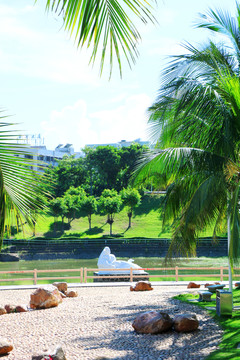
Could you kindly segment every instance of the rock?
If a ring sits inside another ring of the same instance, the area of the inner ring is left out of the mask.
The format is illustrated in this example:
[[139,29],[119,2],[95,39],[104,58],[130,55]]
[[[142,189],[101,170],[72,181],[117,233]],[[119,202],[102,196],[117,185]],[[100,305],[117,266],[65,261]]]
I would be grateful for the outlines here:
[[178,332],[191,332],[197,329],[199,325],[199,322],[195,314],[191,314],[187,313],[188,314],[176,315],[173,321],[174,323],[174,329]]
[[214,285],[210,283],[207,283],[203,286],[206,288],[209,286]]
[[16,312],[16,306],[8,304],[6,304],[5,307],[6,312],[8,313],[12,313]]
[[56,360],[67,360],[64,353],[62,348],[60,347],[58,347],[54,350],[44,350],[44,353],[39,355],[34,355],[32,356],[32,360],[51,360],[49,359]]
[[0,338],[0,355],[4,355],[9,353],[9,352],[13,350],[13,346],[10,342],[3,338]]
[[169,330],[172,326],[173,325],[173,321],[167,313],[160,312],[156,311],[150,311],[144,313],[137,316],[133,322],[132,325],[136,332],[140,333],[149,334],[156,334]]
[[7,312],[5,308],[0,307],[0,315],[8,314],[7,313]]
[[62,298],[66,298],[67,297],[66,294],[60,291],[59,291]]
[[15,312],[19,313],[20,312],[27,312],[28,311],[27,306],[23,305],[17,305],[15,308]]
[[140,281],[136,283],[134,287],[132,286],[130,287],[130,291],[146,291],[153,290],[153,289],[150,282],[144,281]]
[[79,294],[75,291],[71,290],[72,291],[67,291],[66,293],[66,297],[77,297],[78,295]]
[[67,292],[68,286],[66,282],[54,282],[52,285],[57,287],[59,291],[65,294]]
[[48,286],[39,288],[33,293],[30,296],[30,308],[33,309],[43,309],[58,306],[58,304],[62,302],[62,298],[59,291],[55,286],[49,285]]
[[188,288],[200,288],[201,285],[199,285],[193,282],[189,282],[189,283],[187,287]]

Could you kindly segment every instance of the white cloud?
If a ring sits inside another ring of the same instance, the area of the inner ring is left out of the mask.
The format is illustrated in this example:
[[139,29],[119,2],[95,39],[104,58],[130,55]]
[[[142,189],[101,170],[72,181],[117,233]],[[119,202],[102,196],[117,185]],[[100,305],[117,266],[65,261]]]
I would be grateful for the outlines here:
[[147,108],[150,104],[150,98],[145,94],[139,94],[127,97],[123,103],[121,100],[121,106],[118,102],[112,110],[103,110],[92,113],[89,110],[85,101],[82,98],[73,105],[67,106],[59,110],[52,111],[48,121],[42,122],[43,135],[47,146],[52,148],[56,146],[60,143],[64,144],[69,143],[73,144],[76,151],[83,147],[87,144],[98,143],[102,144],[116,142],[123,140],[134,140],[138,138],[146,138],[146,128],[147,124],[146,113]]
[[70,143],[74,145],[76,151],[83,147],[85,143],[85,139],[90,138],[94,138],[95,134],[91,128],[91,124],[87,115],[87,105],[85,101],[81,99],[71,106],[67,106],[59,111],[55,110],[51,112],[49,120],[41,123],[43,130],[43,136],[47,145],[50,144],[50,147],[55,147],[60,143],[64,144],[66,143]]

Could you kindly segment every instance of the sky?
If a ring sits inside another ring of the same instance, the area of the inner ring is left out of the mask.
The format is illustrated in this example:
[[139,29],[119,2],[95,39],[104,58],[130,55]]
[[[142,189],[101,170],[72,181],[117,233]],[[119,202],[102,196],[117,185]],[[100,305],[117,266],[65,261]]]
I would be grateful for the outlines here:
[[118,142],[122,140],[131,141],[137,139],[150,140],[147,122],[148,118],[147,109],[156,99],[161,80],[161,73],[170,56],[186,52],[181,45],[185,41],[195,44],[203,43],[209,36],[207,30],[196,29],[195,25],[199,13],[206,13],[208,8],[221,8],[235,14],[235,0],[157,0],[157,6],[153,12],[159,24],[140,25],[142,40],[139,49],[140,55],[135,66],[130,70],[127,63],[123,60],[123,76],[121,80],[117,67],[109,82],[109,67],[107,61],[103,75],[99,77],[99,63],[88,65],[91,54],[87,49],[77,49],[76,44],[64,30],[62,20],[57,14],[45,11],[46,0],[38,0],[36,4],[34,0],[0,0],[0,107],[3,115],[10,115],[8,121],[17,124],[15,128],[18,134],[40,135],[48,149],[53,149],[59,144],[71,143],[75,151],[79,151],[87,144],[102,144]]

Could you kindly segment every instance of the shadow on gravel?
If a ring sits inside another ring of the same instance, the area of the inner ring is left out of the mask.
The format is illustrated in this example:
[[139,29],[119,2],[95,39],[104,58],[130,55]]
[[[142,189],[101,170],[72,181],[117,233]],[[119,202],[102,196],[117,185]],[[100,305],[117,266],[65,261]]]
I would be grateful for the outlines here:
[[[95,317],[94,323],[97,327],[97,321],[105,322],[104,327],[108,329],[108,333],[101,334],[101,329],[96,336],[90,337],[78,337],[72,340],[73,343],[79,343],[86,353],[86,360],[91,353],[91,349],[98,353],[97,360],[141,360],[145,359],[158,360],[165,360],[169,359],[173,360],[200,360],[210,354],[219,343],[221,339],[221,334],[216,331],[216,326],[210,317],[200,322],[200,329],[190,333],[178,333],[173,330],[163,333],[155,335],[136,333],[132,327],[132,323],[136,316],[143,312],[147,311],[156,310],[169,313],[172,318],[178,313],[190,312],[193,313],[201,313],[204,311],[194,306],[195,305],[184,304],[174,299],[164,300],[164,304],[161,304],[161,299],[159,296],[159,305],[132,305],[121,307],[116,305],[110,307],[114,312],[112,316]],[[114,356],[108,356],[115,352]]]

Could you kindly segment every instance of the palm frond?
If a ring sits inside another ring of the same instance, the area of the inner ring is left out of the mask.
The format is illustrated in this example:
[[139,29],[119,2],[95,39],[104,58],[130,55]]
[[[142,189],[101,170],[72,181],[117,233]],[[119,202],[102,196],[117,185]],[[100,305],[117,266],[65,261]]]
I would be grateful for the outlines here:
[[122,56],[125,57],[130,67],[134,64],[138,55],[137,45],[141,39],[140,34],[135,24],[133,19],[138,20],[145,24],[149,22],[155,23],[156,20],[152,13],[153,9],[151,3],[155,2],[152,0],[123,0],[121,1],[115,0],[47,0],[46,8],[62,15],[66,30],[72,35],[74,35],[78,45],[81,47],[85,45],[92,48],[92,54],[90,62],[94,63],[99,52],[101,51],[100,72],[102,73],[106,55],[109,55],[110,67],[110,77],[113,69],[113,52],[115,52],[120,73],[122,77]]
[[226,36],[228,40],[232,42],[235,52],[236,56],[240,59],[240,39],[239,26],[240,10],[239,5],[236,1],[237,11],[237,16],[233,17],[228,11],[219,9],[217,10],[209,9],[206,14],[200,14],[201,20],[197,24],[197,28],[205,28],[213,32],[221,33],[221,34]]
[[23,218],[32,227],[36,219],[37,212],[43,210],[45,206],[43,197],[45,197],[38,183],[44,178],[41,174],[33,170],[33,161],[29,159],[30,153],[26,146],[17,143],[18,136],[14,134],[12,130],[8,131],[4,131],[3,128],[12,124],[0,122],[0,214],[1,218],[0,223],[0,249],[5,225],[10,226],[13,220],[13,211],[23,222]]

